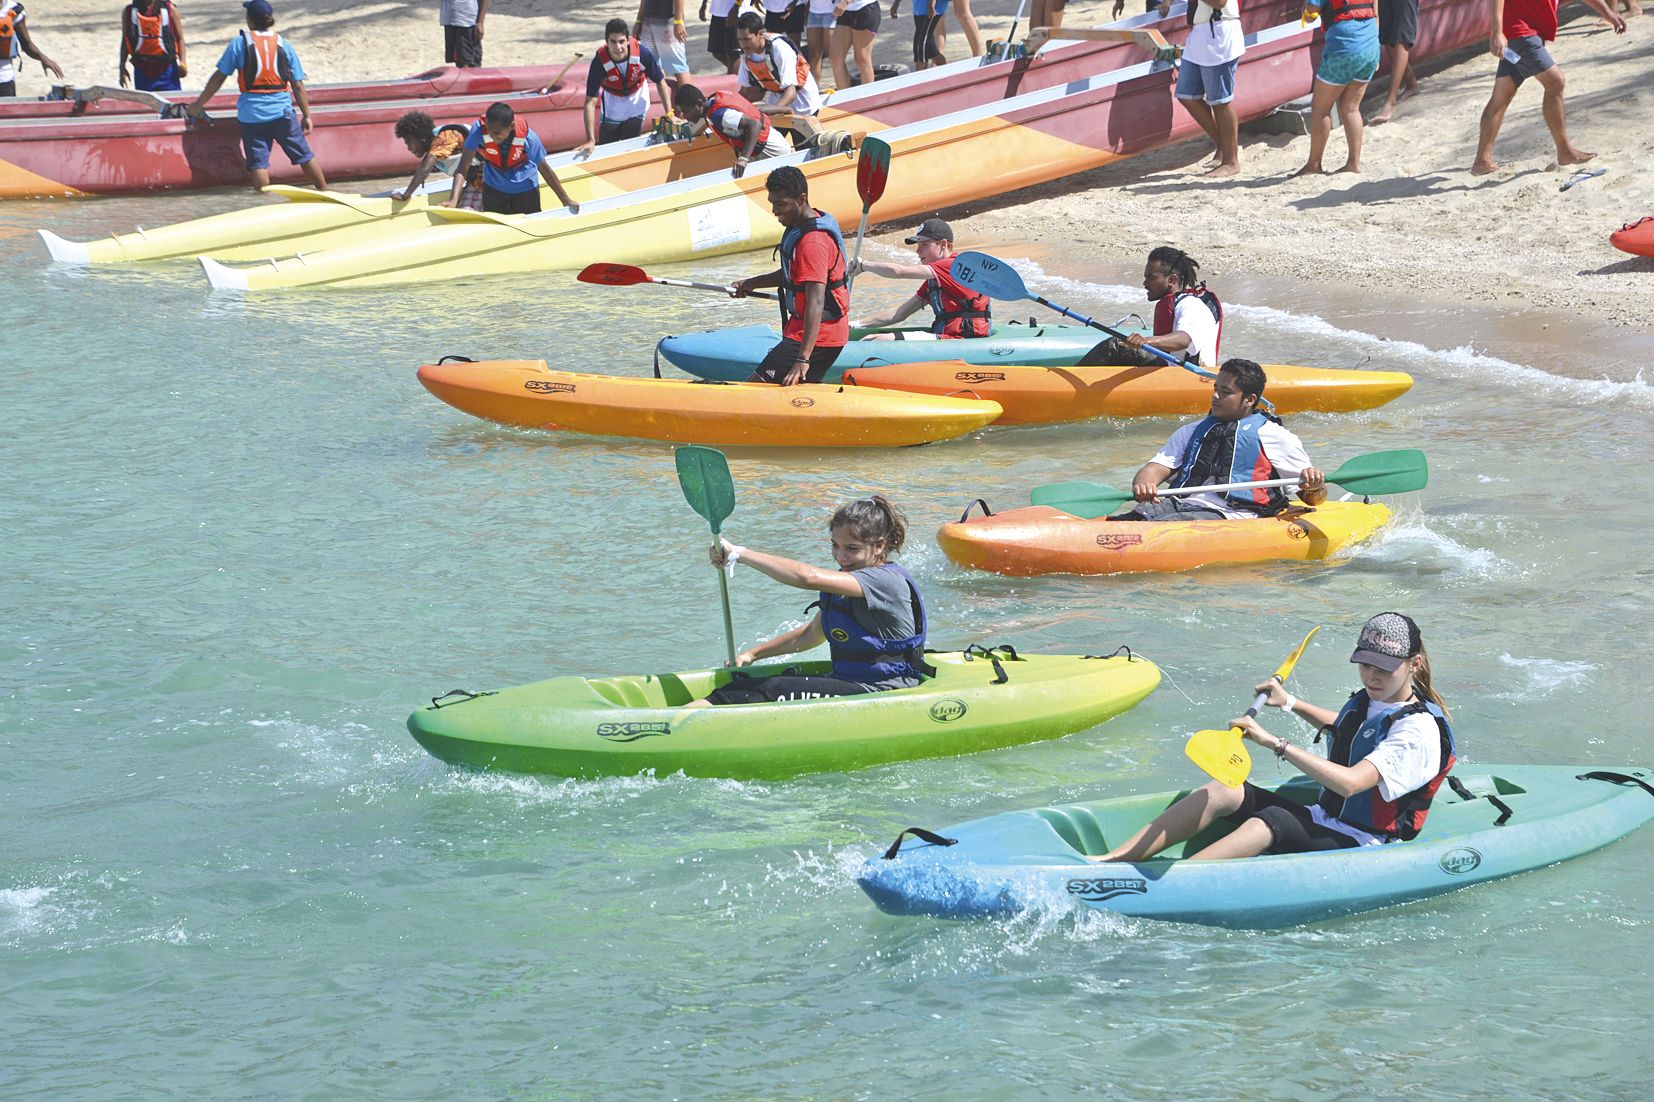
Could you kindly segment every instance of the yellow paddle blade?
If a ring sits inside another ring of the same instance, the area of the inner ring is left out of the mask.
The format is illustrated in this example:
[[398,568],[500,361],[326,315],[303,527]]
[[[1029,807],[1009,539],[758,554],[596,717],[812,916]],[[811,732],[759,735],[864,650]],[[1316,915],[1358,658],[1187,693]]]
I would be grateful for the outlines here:
[[1275,679],[1284,683],[1285,679],[1289,676],[1310,642],[1320,629],[1319,624],[1310,630],[1299,645],[1288,657],[1277,670],[1274,675]]
[[1224,785],[1237,788],[1249,778],[1251,767],[1251,759],[1243,741],[1240,728],[1234,727],[1224,730],[1207,729],[1195,732],[1186,743],[1185,751],[1188,757],[1205,772]]

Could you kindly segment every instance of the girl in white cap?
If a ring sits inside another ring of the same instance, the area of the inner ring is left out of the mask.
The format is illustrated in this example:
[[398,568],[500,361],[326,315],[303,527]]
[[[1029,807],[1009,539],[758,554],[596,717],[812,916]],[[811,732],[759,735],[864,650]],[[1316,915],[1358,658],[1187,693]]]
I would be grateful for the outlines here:
[[1358,665],[1362,685],[1337,712],[1297,700],[1272,678],[1254,689],[1268,695],[1268,703],[1317,725],[1330,742],[1326,758],[1265,730],[1254,718],[1242,716],[1230,722],[1247,737],[1323,786],[1317,800],[1306,806],[1248,782],[1235,789],[1213,780],[1178,802],[1098,861],[1141,861],[1202,832],[1221,816],[1237,824],[1233,830],[1190,856],[1195,859],[1219,859],[1340,849],[1412,839],[1422,829],[1432,798],[1455,761],[1455,745],[1446,708],[1431,684],[1430,664],[1417,625],[1406,615],[1386,611],[1365,622],[1350,662]]

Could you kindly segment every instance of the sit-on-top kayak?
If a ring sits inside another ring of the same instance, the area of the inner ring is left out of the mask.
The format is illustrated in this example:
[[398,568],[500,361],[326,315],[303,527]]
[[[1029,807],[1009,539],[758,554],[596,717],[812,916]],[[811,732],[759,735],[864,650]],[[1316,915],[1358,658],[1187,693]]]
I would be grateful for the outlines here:
[[1610,235],[1610,243],[1617,249],[1630,254],[1647,257],[1654,257],[1654,215],[1627,224]]
[[[953,360],[854,368],[844,373],[845,382],[906,392],[977,397],[998,402],[1004,408],[999,424],[1068,422],[1098,417],[1144,417],[1206,413],[1212,397],[1212,381],[1178,367],[1072,366],[1037,367],[1016,363],[976,364]],[[1376,408],[1405,393],[1414,384],[1411,376],[1400,372],[1324,369],[1264,364],[1267,379],[1266,396],[1280,414],[1307,412],[1346,412]],[[950,341],[938,350],[950,355],[958,345],[972,342]]]
[[1325,559],[1347,545],[1366,538],[1388,521],[1391,511],[1381,504],[1352,501],[1328,501],[1311,509],[1294,508],[1279,516],[1229,520],[1135,522],[1083,519],[1049,506],[1030,506],[988,515],[967,514],[960,521],[943,524],[938,534],[938,545],[951,560],[965,566],[1013,576],[1181,571],[1214,564],[1280,560],[1311,561]]
[[[787,702],[683,708],[731,680],[730,670],[591,678],[566,676],[487,694],[440,698],[409,716],[408,729],[427,751],[447,762],[484,769],[572,776],[631,775],[643,771],[748,779],[778,779],[807,773],[856,769],[889,762],[965,754],[1054,738],[1095,726],[1135,706],[1157,686],[1161,674],[1154,664],[1137,656],[1019,655],[1010,647],[926,655],[937,674],[917,687],[851,696]],[[790,663],[803,674],[827,674],[828,662]],[[746,669],[754,676],[776,675],[786,667],[779,663]]]
[[[1638,768],[1598,769],[1588,766],[1477,766],[1438,791],[1422,832],[1414,841],[1322,852],[1197,862],[1182,860],[1233,828],[1226,820],[1153,861],[1098,863],[1087,858],[1105,853],[1185,793],[1164,793],[1002,813],[938,831],[945,844],[914,839],[866,862],[857,880],[880,909],[892,914],[961,918],[1006,915],[1053,904],[1083,906],[1133,916],[1238,928],[1280,928],[1427,898],[1586,854],[1626,835],[1654,817],[1654,772]],[[1320,788],[1299,776],[1279,786],[1281,794],[1308,804]]]
[[728,383],[613,376],[552,370],[544,361],[447,361],[420,367],[419,381],[441,400],[473,416],[521,427],[716,446],[828,447],[897,447],[927,443],[962,435],[993,422],[1001,412],[997,403],[824,384],[784,387],[767,384]]
[[[852,329],[851,338],[823,381],[836,383],[845,369],[893,364],[932,361],[943,355],[975,365],[1011,363],[1045,366],[1068,366],[1078,363],[1105,335],[1084,326],[997,324],[988,338],[941,341],[932,339],[870,340],[861,338],[877,330]],[[665,337],[658,343],[658,355],[687,373],[708,379],[746,380],[780,338],[779,331],[767,325],[754,325]],[[893,330],[910,335],[916,331]]]

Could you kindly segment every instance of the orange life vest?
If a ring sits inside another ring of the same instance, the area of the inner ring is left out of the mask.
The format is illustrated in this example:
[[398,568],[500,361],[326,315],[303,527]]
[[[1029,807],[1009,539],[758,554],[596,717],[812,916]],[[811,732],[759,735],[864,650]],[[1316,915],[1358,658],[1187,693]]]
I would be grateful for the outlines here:
[[1329,22],[1366,20],[1376,18],[1376,11],[1373,0],[1329,0]]
[[[756,148],[759,152],[771,136],[771,125],[769,119],[757,109],[756,105],[738,93],[720,91],[707,98],[706,113],[709,121],[714,111],[725,109],[734,110],[745,118],[755,119],[759,124]],[[713,134],[739,152],[745,148],[745,140],[738,136],[727,135],[714,125],[709,128]]]
[[633,37],[629,42],[629,57],[622,63],[615,62],[606,45],[601,49],[600,58],[604,72],[601,82],[603,88],[616,96],[631,96],[645,83],[646,73],[641,62],[640,43]]
[[[779,78],[782,68],[776,45],[777,36],[772,35],[767,38],[763,60],[754,59],[750,54],[742,55],[748,74],[759,86],[771,93],[781,93],[783,86]],[[791,84],[801,89],[808,83],[811,73],[808,63],[801,52],[795,51],[795,62],[794,77]]]
[[478,151],[482,159],[499,169],[504,170],[517,167],[526,160],[526,136],[529,130],[525,118],[519,117],[514,120],[514,134],[503,147],[489,136],[485,119],[479,118],[478,122],[483,128],[483,141]]
[[131,17],[126,28],[126,37],[129,50],[134,57],[154,61],[170,62],[176,59],[176,45],[170,3],[162,0],[152,15],[145,15],[135,2],[128,9]]
[[15,25],[21,14],[14,6],[8,3],[0,6],[0,64],[11,62],[16,43],[16,32]]
[[272,94],[286,91],[291,81],[291,71],[283,44],[277,32],[241,30],[244,43],[244,56],[238,79],[240,92],[254,94]]

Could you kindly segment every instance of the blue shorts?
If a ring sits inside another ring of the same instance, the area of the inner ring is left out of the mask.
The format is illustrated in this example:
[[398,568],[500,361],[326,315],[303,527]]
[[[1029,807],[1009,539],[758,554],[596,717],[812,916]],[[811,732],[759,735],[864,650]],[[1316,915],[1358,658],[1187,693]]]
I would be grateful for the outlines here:
[[1554,67],[1555,63],[1540,36],[1519,36],[1508,40],[1496,72],[1496,77],[1508,77],[1518,86],[1526,79]]
[[181,91],[181,83],[175,62],[157,73],[147,74],[134,64],[132,78],[134,90],[142,91]]
[[1183,61],[1179,66],[1175,94],[1177,98],[1187,100],[1204,100],[1207,104],[1217,105],[1231,102],[1235,95],[1235,81],[1239,57],[1221,65],[1209,66]]
[[927,16],[934,15],[938,17],[945,15],[950,5],[951,0],[915,0],[912,10],[914,16]]
[[1340,86],[1352,83],[1363,83],[1371,81],[1376,72],[1380,59],[1380,48],[1375,44],[1370,50],[1353,52],[1334,57],[1323,56],[1316,74],[1316,79],[1329,85]]
[[813,11],[809,13],[806,24],[807,29],[833,29],[838,21],[832,11],[818,13]]
[[242,145],[245,156],[245,166],[248,170],[269,169],[272,143],[279,144],[290,162],[295,166],[301,166],[313,159],[314,155],[307,143],[297,114],[289,111],[283,118],[266,123],[240,123]]

